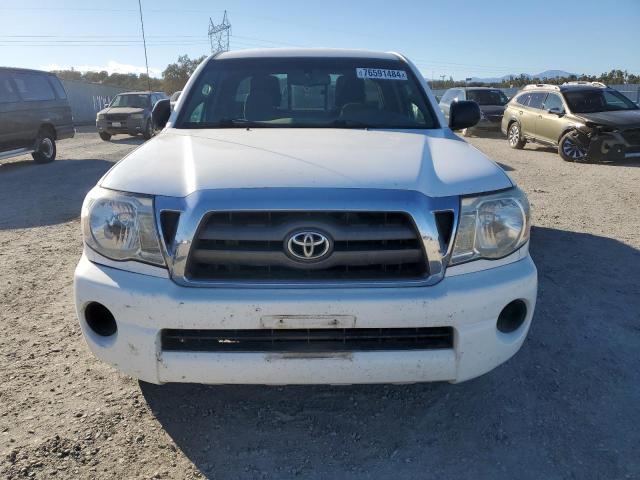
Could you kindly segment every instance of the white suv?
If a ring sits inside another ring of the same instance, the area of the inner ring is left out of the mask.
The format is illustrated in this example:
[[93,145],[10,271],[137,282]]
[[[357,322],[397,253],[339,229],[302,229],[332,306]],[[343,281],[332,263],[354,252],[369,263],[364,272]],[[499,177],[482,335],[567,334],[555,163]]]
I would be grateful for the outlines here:
[[464,381],[487,372],[516,354],[527,334],[536,302],[537,272],[529,253],[529,206],[526,198],[501,168],[452,132],[475,124],[480,114],[474,102],[459,102],[452,106],[448,127],[426,83],[415,66],[400,54],[321,49],[267,50],[222,53],[201,63],[171,113],[168,99],[157,103],[153,119],[165,130],[117,163],[88,194],[81,211],[85,249],[75,273],[76,310],[87,342],[96,356],[128,374],[152,383],[174,382],[280,384]]

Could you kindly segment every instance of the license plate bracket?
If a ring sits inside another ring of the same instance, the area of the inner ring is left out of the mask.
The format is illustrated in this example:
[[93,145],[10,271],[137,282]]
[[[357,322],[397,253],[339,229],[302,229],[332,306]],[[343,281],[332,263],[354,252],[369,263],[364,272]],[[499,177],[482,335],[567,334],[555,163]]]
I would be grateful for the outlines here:
[[355,328],[356,322],[356,317],[351,315],[269,315],[260,317],[261,328],[270,329],[293,329],[316,328]]

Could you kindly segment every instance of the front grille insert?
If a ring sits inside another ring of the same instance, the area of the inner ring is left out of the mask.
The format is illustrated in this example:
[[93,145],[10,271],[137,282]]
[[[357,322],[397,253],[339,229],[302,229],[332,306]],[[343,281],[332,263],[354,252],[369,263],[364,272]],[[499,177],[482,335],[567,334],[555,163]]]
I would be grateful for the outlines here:
[[425,327],[423,328],[361,328],[339,329],[262,329],[240,330],[194,330],[166,329],[161,331],[161,348],[165,351],[210,352],[327,352],[393,350],[416,350],[449,349],[453,348],[453,327]]
[[128,119],[129,118],[129,114],[106,114],[106,120],[111,121],[124,121]]
[[[224,281],[285,282],[352,280],[364,281],[422,279],[428,275],[427,263],[421,241],[411,217],[407,213],[395,212],[214,212],[207,215],[201,224],[191,249],[186,271],[188,278],[194,280]],[[293,233],[306,230],[323,232],[332,242],[332,252],[320,260],[313,262],[300,261],[287,252],[287,240]]]

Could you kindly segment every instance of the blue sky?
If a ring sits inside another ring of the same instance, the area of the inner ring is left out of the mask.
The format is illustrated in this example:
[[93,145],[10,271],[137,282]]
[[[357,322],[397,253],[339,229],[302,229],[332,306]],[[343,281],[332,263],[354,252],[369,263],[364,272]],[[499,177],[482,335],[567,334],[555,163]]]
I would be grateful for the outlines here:
[[[454,78],[499,76],[509,73],[536,73],[548,69],[561,69],[576,73],[597,74],[617,67],[640,74],[640,0],[620,0],[613,2],[586,0],[491,1],[347,0],[326,0],[315,2],[307,0],[235,0],[226,2],[206,0],[142,0],[150,69],[157,74],[183,52],[195,57],[209,52],[207,32],[209,15],[219,22],[226,7],[232,26],[231,49],[285,46],[318,46],[400,51],[416,62],[426,77],[446,75]],[[75,0],[1,0],[0,65],[39,68],[69,67],[138,72],[144,65],[144,53],[141,43],[137,0],[109,0],[104,2]]]

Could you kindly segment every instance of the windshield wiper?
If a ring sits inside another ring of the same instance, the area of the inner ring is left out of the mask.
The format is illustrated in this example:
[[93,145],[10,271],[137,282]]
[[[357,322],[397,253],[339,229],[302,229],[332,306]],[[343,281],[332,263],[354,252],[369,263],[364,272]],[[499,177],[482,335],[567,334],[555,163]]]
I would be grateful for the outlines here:
[[183,128],[199,129],[214,128],[238,128],[257,127],[261,127],[265,126],[264,124],[241,119],[223,118],[216,122],[185,122],[182,127]]

